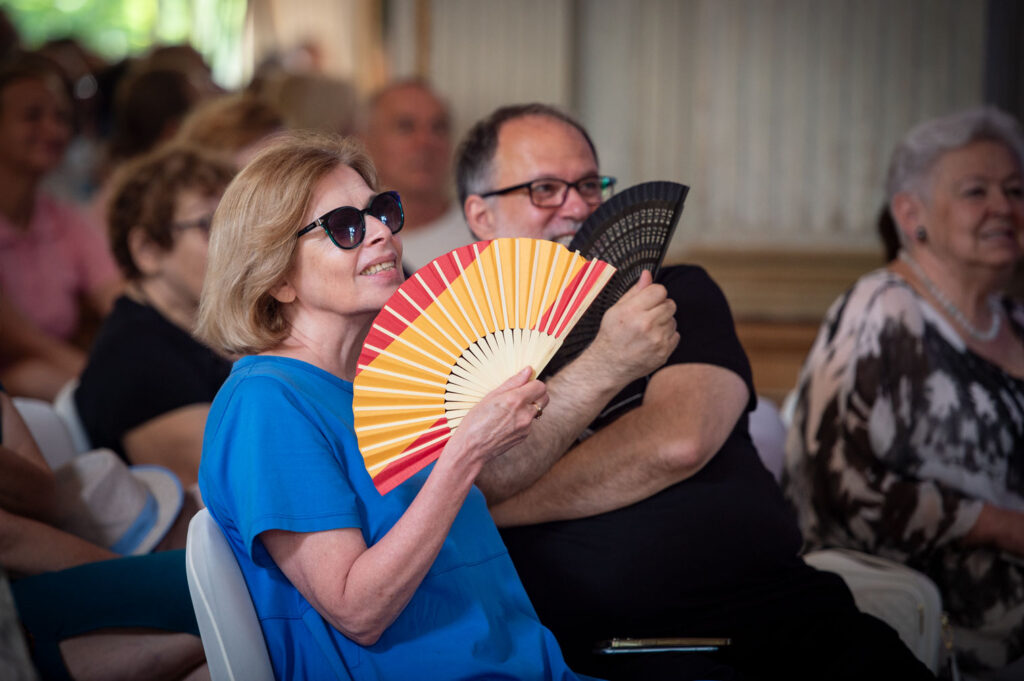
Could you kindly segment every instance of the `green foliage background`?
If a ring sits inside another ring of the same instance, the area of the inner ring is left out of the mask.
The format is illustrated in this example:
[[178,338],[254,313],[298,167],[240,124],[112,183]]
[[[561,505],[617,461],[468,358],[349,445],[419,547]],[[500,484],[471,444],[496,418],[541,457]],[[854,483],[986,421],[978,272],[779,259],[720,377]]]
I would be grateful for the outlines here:
[[0,0],[0,4],[19,30],[24,46],[32,48],[54,38],[73,36],[87,47],[111,62],[144,52],[151,45],[190,42],[204,55],[213,68],[214,78],[225,87],[237,87],[242,71],[241,42],[247,6],[246,0]]

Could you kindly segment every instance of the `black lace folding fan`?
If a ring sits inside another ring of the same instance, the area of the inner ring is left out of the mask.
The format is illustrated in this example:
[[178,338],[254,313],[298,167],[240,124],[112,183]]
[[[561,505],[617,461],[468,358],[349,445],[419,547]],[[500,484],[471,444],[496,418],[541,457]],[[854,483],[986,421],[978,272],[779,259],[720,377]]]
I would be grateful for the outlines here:
[[667,181],[656,181],[635,185],[616,195],[602,205],[586,220],[569,245],[569,251],[577,251],[586,259],[599,259],[615,267],[617,271],[564,341],[560,349],[548,364],[546,373],[556,372],[586,348],[596,335],[604,312],[637,282],[644,269],[657,275],[682,212],[684,201],[689,190],[689,186]]

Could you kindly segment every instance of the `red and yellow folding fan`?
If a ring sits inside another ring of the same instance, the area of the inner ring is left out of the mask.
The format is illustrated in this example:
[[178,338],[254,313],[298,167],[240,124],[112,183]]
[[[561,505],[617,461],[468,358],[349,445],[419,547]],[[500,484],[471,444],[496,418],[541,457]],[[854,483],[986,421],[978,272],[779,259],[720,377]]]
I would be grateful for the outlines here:
[[376,317],[360,354],[354,385],[354,423],[363,459],[379,492],[386,493],[436,459],[467,411],[488,393],[527,365],[538,375],[616,269],[597,259],[589,261],[554,242],[531,239],[498,239],[464,246],[436,259],[404,282]]

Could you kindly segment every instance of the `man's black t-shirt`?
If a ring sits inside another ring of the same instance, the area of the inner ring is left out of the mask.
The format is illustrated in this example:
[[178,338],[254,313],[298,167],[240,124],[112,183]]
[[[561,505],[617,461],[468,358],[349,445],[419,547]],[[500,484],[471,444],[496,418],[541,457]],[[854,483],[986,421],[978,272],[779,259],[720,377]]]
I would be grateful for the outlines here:
[[93,447],[108,447],[127,460],[122,441],[125,433],[154,418],[186,405],[211,402],[230,371],[231,363],[168,320],[152,307],[121,296],[99,331],[74,396],[78,412]]
[[[502,535],[528,593],[542,621],[552,629],[569,655],[605,637],[707,635],[726,632],[706,631],[691,615],[696,609],[733,600],[742,590],[768,583],[778,572],[804,568],[797,556],[802,545],[798,527],[771,474],[763,466],[749,436],[744,413],[719,452],[694,476],[628,507],[586,518],[504,529]],[[700,267],[680,266],[664,269],[657,278],[677,304],[676,321],[681,340],[666,364],[707,363],[731,370],[745,380],[751,395],[748,411],[756,404],[749,363],[736,335],[729,307],[720,289]],[[614,399],[591,427],[595,432],[641,402],[649,377],[632,383]]]

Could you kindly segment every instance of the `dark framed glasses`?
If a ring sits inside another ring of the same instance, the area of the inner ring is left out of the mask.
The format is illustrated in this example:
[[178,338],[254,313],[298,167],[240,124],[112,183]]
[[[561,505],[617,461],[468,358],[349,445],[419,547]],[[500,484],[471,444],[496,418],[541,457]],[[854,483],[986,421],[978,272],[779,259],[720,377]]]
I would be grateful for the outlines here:
[[574,188],[585,202],[591,205],[598,205],[609,198],[613,192],[616,178],[609,176],[599,176],[595,175],[583,178],[575,182],[570,182],[556,178],[542,178],[512,186],[487,192],[480,195],[482,197],[498,196],[524,189],[528,190],[531,202],[537,207],[554,208],[562,206],[567,198],[569,188]]
[[377,219],[388,227],[393,235],[398,233],[404,225],[404,213],[399,194],[394,191],[387,191],[373,197],[366,208],[361,209],[350,206],[344,206],[333,209],[315,220],[297,233],[298,238],[318,227],[323,228],[335,246],[346,250],[355,248],[364,241],[366,229],[365,214]]
[[214,213],[209,214],[191,220],[175,222],[171,224],[172,229],[183,231],[194,228],[198,229],[208,235],[213,221]]

